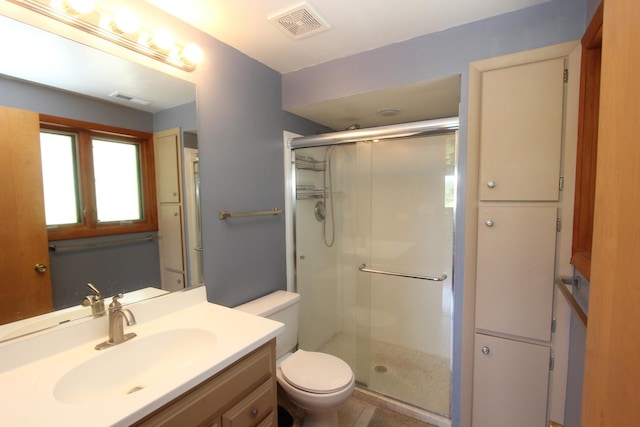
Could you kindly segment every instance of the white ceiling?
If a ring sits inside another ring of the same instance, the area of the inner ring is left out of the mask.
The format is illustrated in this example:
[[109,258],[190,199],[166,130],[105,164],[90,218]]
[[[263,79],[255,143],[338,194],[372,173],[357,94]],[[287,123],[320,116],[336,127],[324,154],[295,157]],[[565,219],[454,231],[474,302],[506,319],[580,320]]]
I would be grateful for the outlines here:
[[[305,1],[287,0],[148,0],[147,1],[281,73],[289,72],[442,30],[543,3],[550,0],[311,0]],[[308,5],[329,23],[330,29],[296,41],[292,39],[267,19],[304,4]]]
[[[542,3],[548,0],[353,0],[213,0],[146,0],[282,74],[470,22]],[[154,112],[182,104],[194,99],[193,85],[93,49],[91,53],[76,51],[87,47],[0,16],[0,37],[4,40],[20,39],[31,45],[6,44],[5,49],[14,47],[15,51],[3,53],[5,57],[22,58],[22,61],[0,61],[0,73],[100,98],[115,91],[152,101],[150,107],[128,106]],[[377,91],[295,108],[291,112],[340,131],[355,123],[368,127],[457,115],[460,96],[459,75],[442,79]],[[305,6],[328,22],[329,30],[297,40],[292,39],[267,19],[299,6]],[[69,70],[67,58],[90,54],[99,56],[84,62],[93,65],[88,69]],[[376,114],[379,110],[390,108],[401,110],[395,117]],[[175,94],[168,88],[176,88]]]
[[[271,68],[283,74],[442,30],[543,3],[550,0],[277,0],[146,0],[154,5],[207,33]],[[337,130],[342,130],[354,124],[369,127],[458,115],[460,96],[460,81],[458,75],[436,81],[362,94],[294,108],[290,112]],[[303,5],[328,23],[329,29],[298,40],[291,38],[268,19]],[[396,116],[384,116],[377,114],[378,110],[391,108],[400,110]]]

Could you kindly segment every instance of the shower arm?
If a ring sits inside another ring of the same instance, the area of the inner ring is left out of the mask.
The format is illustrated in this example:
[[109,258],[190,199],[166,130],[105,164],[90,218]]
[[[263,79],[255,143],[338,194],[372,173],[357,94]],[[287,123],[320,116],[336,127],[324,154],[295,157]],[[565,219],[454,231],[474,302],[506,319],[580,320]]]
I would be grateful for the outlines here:
[[399,277],[413,278],[423,280],[433,281],[440,282],[447,280],[447,275],[443,273],[440,277],[426,276],[416,275],[394,272],[389,272],[387,271],[370,269],[366,267],[366,264],[361,264],[358,269],[362,272],[377,274],[387,275]]

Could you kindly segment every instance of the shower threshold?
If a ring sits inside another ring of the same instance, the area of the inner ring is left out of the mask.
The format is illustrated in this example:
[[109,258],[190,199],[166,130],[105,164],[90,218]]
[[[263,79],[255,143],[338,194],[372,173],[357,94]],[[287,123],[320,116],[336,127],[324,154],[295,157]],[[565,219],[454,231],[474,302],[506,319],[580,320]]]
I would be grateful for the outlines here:
[[451,427],[451,420],[446,417],[398,400],[377,392],[373,391],[362,385],[357,383],[354,392],[353,397],[369,403],[377,407],[385,408],[412,418],[421,421],[431,424],[438,427]]

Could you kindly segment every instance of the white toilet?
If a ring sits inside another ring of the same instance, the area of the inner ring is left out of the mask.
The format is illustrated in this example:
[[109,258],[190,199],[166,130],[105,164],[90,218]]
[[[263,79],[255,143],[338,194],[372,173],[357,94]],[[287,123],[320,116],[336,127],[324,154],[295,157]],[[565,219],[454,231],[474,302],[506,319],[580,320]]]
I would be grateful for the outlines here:
[[338,427],[337,409],[347,401],[352,394],[355,386],[355,378],[353,372],[347,363],[335,356],[323,353],[300,350],[296,351],[298,327],[299,294],[283,291],[278,291],[236,307],[235,309],[281,322],[285,324],[285,330],[276,340],[277,380],[291,402],[305,411],[303,423],[304,427]]

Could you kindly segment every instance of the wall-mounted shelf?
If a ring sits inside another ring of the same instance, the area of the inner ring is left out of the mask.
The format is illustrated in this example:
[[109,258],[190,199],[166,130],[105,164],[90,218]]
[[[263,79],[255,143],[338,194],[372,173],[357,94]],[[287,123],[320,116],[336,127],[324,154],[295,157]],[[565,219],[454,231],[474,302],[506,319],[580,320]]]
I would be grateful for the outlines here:
[[331,193],[329,188],[319,188],[312,185],[298,185],[296,189],[296,200],[321,199],[325,199],[329,198]]
[[309,156],[304,155],[296,154],[295,159],[295,165],[296,169],[301,170],[324,171],[326,167],[326,162],[324,161],[317,160]]

